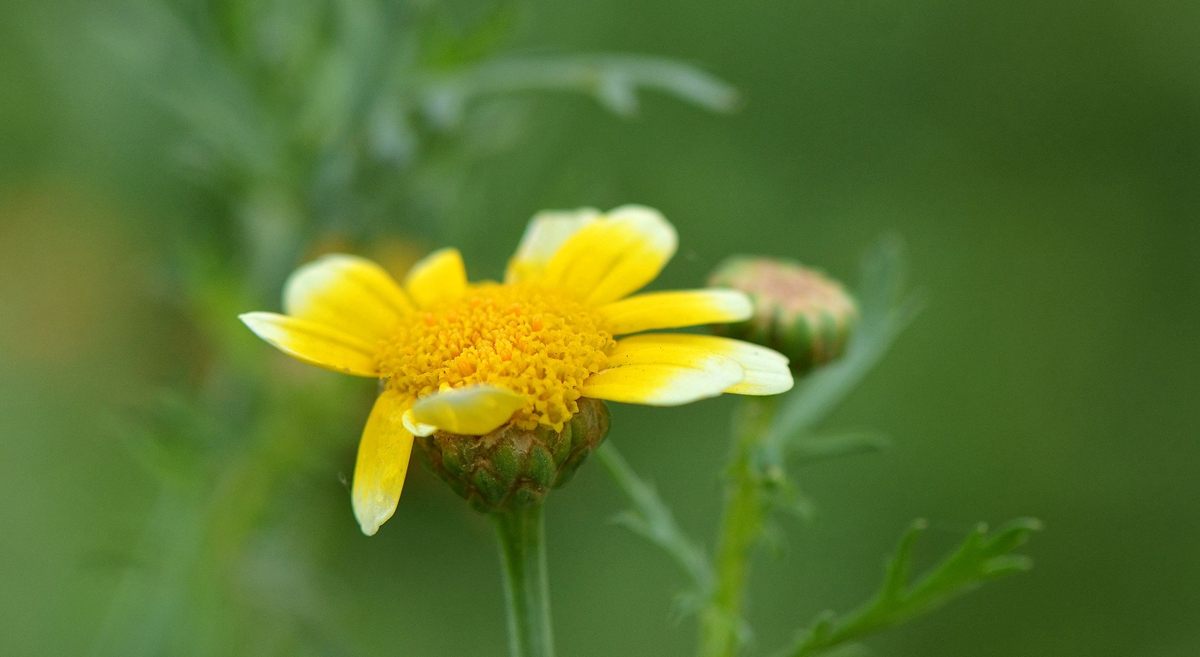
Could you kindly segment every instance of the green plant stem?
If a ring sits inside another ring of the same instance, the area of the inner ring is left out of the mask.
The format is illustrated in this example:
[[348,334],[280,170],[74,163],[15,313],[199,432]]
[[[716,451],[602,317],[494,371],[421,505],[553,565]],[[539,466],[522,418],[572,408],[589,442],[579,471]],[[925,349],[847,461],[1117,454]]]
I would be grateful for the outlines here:
[[721,525],[716,563],[717,583],[712,595],[701,616],[699,654],[703,657],[732,657],[737,654],[741,639],[741,614],[751,553],[761,536],[767,508],[762,482],[757,474],[754,460],[774,416],[775,398],[749,398],[743,400],[737,416],[734,452],[727,472],[726,499]]
[[511,657],[553,657],[554,653],[544,535],[543,508],[542,503],[531,506],[492,514],[491,520],[499,542],[503,569],[510,653]]

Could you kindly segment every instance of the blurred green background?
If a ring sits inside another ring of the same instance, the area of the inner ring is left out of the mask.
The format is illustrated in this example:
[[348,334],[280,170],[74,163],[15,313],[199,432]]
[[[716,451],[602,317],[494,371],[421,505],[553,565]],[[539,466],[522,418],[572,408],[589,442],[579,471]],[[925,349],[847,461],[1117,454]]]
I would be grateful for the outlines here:
[[[749,606],[757,655],[780,645],[823,608],[847,610],[875,591],[884,557],[912,517],[928,517],[933,531],[922,552],[930,561],[976,523],[1032,514],[1046,523],[1029,548],[1038,566],[869,643],[880,655],[1018,655],[1167,657],[1200,654],[1200,412],[1200,4],[1173,2],[846,2],[750,3],[608,0],[520,4],[500,51],[526,53],[636,52],[684,59],[732,83],[743,96],[738,112],[717,114],[650,92],[634,117],[618,117],[584,96],[517,94],[518,113],[475,119],[486,136],[513,131],[505,145],[440,159],[437,143],[426,152],[428,167],[381,176],[377,189],[417,189],[377,221],[353,205],[307,240],[391,245],[398,258],[449,241],[463,250],[472,278],[497,277],[529,217],[539,209],[638,202],[660,208],[681,232],[681,250],[656,287],[692,287],[731,251],[791,256],[853,282],[861,253],[881,232],[898,232],[909,245],[912,281],[929,295],[928,308],[828,426],[885,430],[897,443],[891,452],[804,469],[801,483],[821,504],[815,525],[783,520],[785,549],[756,562]],[[293,367],[233,323],[246,298],[214,290],[209,309],[228,307],[228,338],[287,391],[270,393],[221,390],[225,409],[273,393],[272,435],[325,435],[320,445],[267,443],[248,457],[236,431],[179,462],[231,463],[233,471],[202,480],[261,502],[245,527],[217,531],[249,545],[235,566],[181,571],[204,529],[178,520],[201,508],[221,521],[221,507],[188,482],[162,483],[127,437],[147,399],[211,388],[201,333],[170,301],[177,289],[180,252],[210,243],[229,272],[251,269],[222,247],[236,184],[200,185],[181,172],[187,127],[104,61],[93,26],[124,18],[116,4],[8,0],[0,13],[0,655],[344,654],[433,656],[506,654],[498,560],[487,524],[424,471],[414,468],[396,517],[370,540],[354,524],[345,485],[373,384]],[[549,502],[548,533],[557,637],[562,655],[686,655],[692,652],[694,622],[672,620],[671,599],[685,584],[668,559],[607,520],[626,504],[594,463]],[[615,408],[612,437],[638,471],[655,482],[688,530],[708,541],[716,525],[731,399],[674,409]],[[252,611],[251,639],[206,616],[233,596]],[[163,62],[188,80],[188,53],[167,50]],[[443,10],[469,21],[478,9],[462,1]]]

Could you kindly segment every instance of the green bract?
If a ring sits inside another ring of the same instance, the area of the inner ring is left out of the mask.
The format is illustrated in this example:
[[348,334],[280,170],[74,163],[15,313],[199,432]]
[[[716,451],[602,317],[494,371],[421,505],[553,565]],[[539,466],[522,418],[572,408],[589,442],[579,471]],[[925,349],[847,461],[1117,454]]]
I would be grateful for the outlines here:
[[462,435],[439,431],[418,440],[429,468],[453,490],[481,512],[495,513],[532,506],[541,502],[549,491],[567,483],[590,453],[604,440],[609,428],[609,414],[604,402],[583,397],[579,402],[579,411],[558,432],[541,425],[529,431],[509,424],[483,436]]

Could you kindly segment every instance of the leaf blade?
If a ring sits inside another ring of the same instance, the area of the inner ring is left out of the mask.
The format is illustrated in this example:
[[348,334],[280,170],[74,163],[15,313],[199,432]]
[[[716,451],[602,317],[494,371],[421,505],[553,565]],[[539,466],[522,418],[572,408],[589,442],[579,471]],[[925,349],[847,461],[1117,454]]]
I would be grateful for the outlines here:
[[958,547],[914,582],[911,576],[913,551],[917,540],[929,525],[923,520],[914,521],[902,537],[894,555],[889,559],[883,584],[876,596],[858,609],[839,617],[829,611],[819,615],[807,629],[801,632],[790,647],[778,653],[776,657],[809,657],[826,654],[935,609],[951,599],[975,589],[989,581],[1027,570],[1033,566],[1030,557],[1011,553],[1026,543],[1031,533],[1041,529],[1041,523],[1035,519],[1021,518],[1010,522],[989,536],[987,526],[981,523],[965,537]]

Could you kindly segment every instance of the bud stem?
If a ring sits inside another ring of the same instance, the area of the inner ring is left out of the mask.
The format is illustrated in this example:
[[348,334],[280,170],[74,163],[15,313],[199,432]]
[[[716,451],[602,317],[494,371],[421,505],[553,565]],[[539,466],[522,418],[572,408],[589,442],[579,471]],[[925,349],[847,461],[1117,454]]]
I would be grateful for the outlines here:
[[511,657],[553,657],[554,653],[544,535],[543,504],[535,504],[492,513],[490,517],[499,542],[503,569],[510,653]]
[[734,657],[738,652],[741,642],[741,615],[751,553],[760,538],[767,509],[762,486],[756,471],[754,459],[775,414],[775,397],[748,397],[742,400],[737,416],[734,453],[728,467],[725,500],[716,559],[717,581],[716,587],[700,615],[700,657]]

